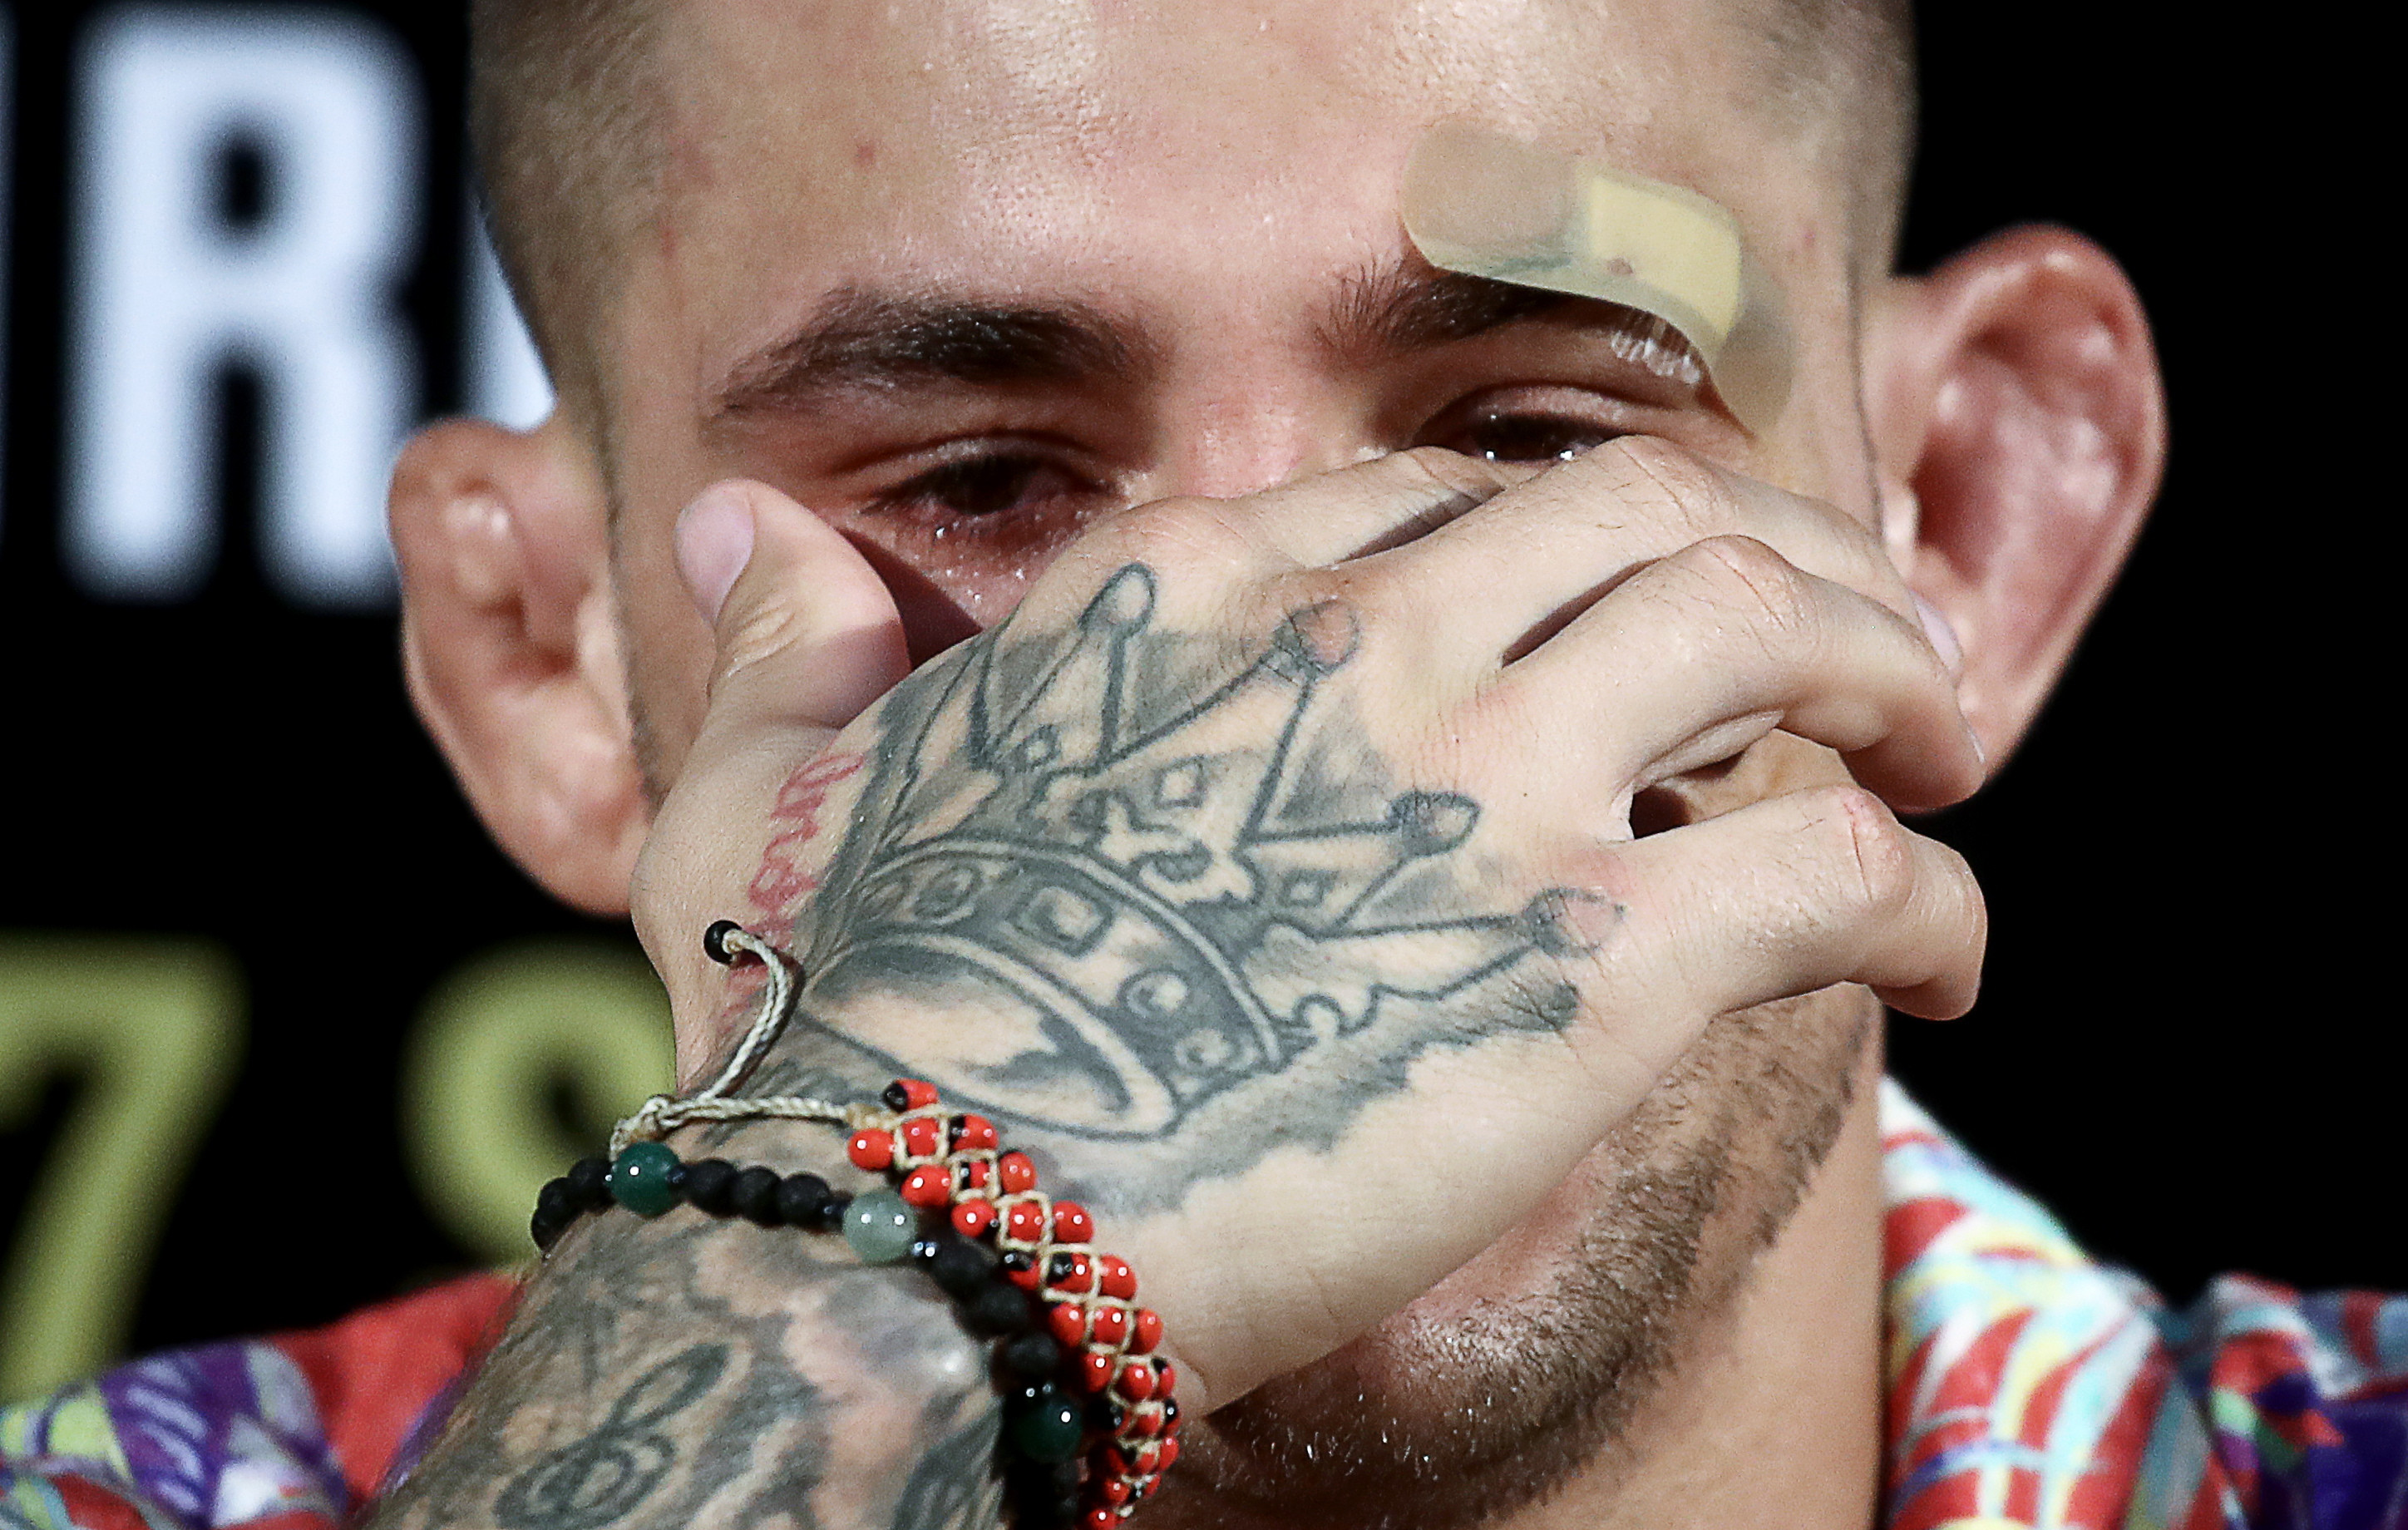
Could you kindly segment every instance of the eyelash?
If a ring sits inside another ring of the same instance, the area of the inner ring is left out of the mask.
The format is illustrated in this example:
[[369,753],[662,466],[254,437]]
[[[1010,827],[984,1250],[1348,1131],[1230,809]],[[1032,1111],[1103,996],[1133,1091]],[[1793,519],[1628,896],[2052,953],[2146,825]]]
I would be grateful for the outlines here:
[[[1049,473],[1067,480],[1073,494],[1099,494],[1107,492],[1041,450],[1027,446],[1000,444],[968,453],[924,470],[874,497],[871,507],[875,511],[929,517],[941,516],[967,526],[999,521],[1020,502],[1031,480]],[[991,500],[996,489],[1009,487],[1009,499]],[[968,506],[957,502],[959,497],[970,499]],[[1064,497],[1058,491],[1046,498]]]
[[[1051,501],[1106,501],[1112,492],[1033,445],[996,443],[926,469],[873,497],[867,508],[872,514],[914,519],[934,540],[966,537],[1025,542],[1041,539],[1045,528],[1030,522],[1055,519],[1044,513]],[[1489,408],[1453,428],[1425,429],[1416,444],[1440,445],[1493,461],[1523,462],[1561,461],[1628,432],[1555,410]],[[1044,495],[1034,508],[1021,508],[1028,485],[1047,474],[1057,475],[1064,483]],[[1010,488],[1009,498],[993,500],[996,488]],[[1074,520],[1080,507],[1073,505],[1068,512]],[[967,507],[957,497],[976,496]],[[1444,415],[1431,423],[1444,426]]]
[[[1551,410],[1494,408],[1479,411],[1464,428],[1502,433],[1509,441],[1520,435],[1519,450],[1492,443],[1484,449],[1466,450],[1466,454],[1500,462],[1563,461],[1628,432]],[[1446,440],[1433,440],[1429,444],[1447,446]]]

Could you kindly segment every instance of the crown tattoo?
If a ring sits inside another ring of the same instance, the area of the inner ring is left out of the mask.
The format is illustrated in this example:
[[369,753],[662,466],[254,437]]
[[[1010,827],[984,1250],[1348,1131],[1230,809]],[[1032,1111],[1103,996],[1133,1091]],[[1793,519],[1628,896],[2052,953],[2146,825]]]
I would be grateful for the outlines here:
[[[1312,1064],[1392,1066],[1433,1036],[1563,1024],[1576,1001],[1569,985],[1515,970],[1535,956],[1568,951],[1556,893],[1505,910],[1477,905],[1463,850],[1481,815],[1472,799],[1452,792],[1385,789],[1324,683],[1355,656],[1353,615],[1334,603],[1293,614],[1259,651],[1206,670],[1203,641],[1154,630],[1155,578],[1134,564],[1119,570],[1059,639],[975,644],[947,674],[890,702],[886,738],[812,922],[827,936],[808,954],[814,995],[886,998],[898,1024],[913,1025],[912,1065],[930,1074],[928,1017],[959,1014],[961,1062],[939,1086],[991,1109],[1106,1136],[1166,1132],[1214,1094]],[[998,1064],[998,1040],[1019,1049]]]

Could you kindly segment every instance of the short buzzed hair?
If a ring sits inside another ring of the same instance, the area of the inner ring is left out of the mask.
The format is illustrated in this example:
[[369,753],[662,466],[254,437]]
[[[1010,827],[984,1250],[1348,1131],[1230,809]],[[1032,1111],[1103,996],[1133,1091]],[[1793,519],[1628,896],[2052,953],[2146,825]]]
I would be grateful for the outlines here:
[[625,240],[656,212],[661,167],[658,147],[664,106],[655,43],[664,0],[472,0],[468,128],[488,222],[505,275],[571,417],[600,425],[604,386],[588,325],[608,311]]
[[1885,274],[1894,261],[1916,137],[1918,103],[1914,0],[1738,0],[1742,28],[1760,42],[1775,105],[1794,136],[1828,135],[1832,161],[1847,168],[1858,277]]
[[[655,46],[664,13],[677,0],[472,0],[469,130],[492,232],[505,273],[570,416],[598,431],[607,430],[606,380],[590,327],[609,312],[625,241],[658,214],[663,195],[662,124],[667,112]],[[1732,0],[1742,30],[1758,43],[1784,126],[1847,171],[1858,277],[1880,274],[1893,258],[1915,128],[1913,0]]]

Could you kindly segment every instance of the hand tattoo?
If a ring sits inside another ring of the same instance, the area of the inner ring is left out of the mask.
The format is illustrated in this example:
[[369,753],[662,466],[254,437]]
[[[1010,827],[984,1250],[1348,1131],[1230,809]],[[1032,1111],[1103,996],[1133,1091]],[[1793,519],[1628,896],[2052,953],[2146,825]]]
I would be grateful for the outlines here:
[[1429,1047],[1569,1023],[1577,995],[1551,958],[1575,950],[1557,917],[1570,893],[1497,898],[1467,852],[1481,808],[1458,792],[1398,789],[1329,681],[1354,659],[1358,637],[1351,610],[1332,603],[1294,613],[1256,652],[1155,627],[1154,572],[1131,564],[1106,582],[1072,632],[1017,640],[995,632],[890,695],[854,820],[796,934],[811,1010],[841,1018],[840,1036],[869,1053],[870,1072],[927,1075],[950,1097],[1041,1134],[1126,1142],[1183,1137],[1177,1179],[1146,1180],[1137,1164],[1115,1159],[1118,1208],[1175,1203],[1189,1176],[1240,1170],[1267,1146],[1266,1119],[1335,1137],[1366,1101],[1403,1087],[1406,1064]]
[[[1054,1157],[1089,1202],[1119,1213],[1173,1206],[1195,1181],[1243,1170],[1276,1141],[1333,1141],[1368,1103],[1405,1088],[1409,1064],[1430,1049],[1567,1026],[1578,1004],[1560,960],[1578,951],[1560,918],[1570,892],[1532,886],[1475,841],[1483,812],[1470,796],[1400,780],[1371,745],[1340,682],[1359,641],[1352,612],[1334,603],[1298,610],[1253,649],[1156,625],[1153,571],[1133,564],[1112,576],[1070,632],[1019,638],[1009,626],[966,645],[888,696],[868,754],[806,767],[788,782],[751,896],[757,909],[800,906],[793,948],[809,978],[796,1021],[745,1090],[860,1098],[897,1073],[925,1077]],[[994,1452],[1001,1414],[980,1351],[909,1272],[861,1269],[838,1244],[674,1211],[653,1223],[606,1217],[565,1239],[437,1452],[385,1508],[380,1523],[563,1530],[683,1525],[987,1530],[1000,1523]],[[826,1164],[829,1144],[806,1128],[755,1122],[705,1127],[701,1143],[767,1163]],[[842,840],[824,868],[802,865],[834,784],[859,774]]]

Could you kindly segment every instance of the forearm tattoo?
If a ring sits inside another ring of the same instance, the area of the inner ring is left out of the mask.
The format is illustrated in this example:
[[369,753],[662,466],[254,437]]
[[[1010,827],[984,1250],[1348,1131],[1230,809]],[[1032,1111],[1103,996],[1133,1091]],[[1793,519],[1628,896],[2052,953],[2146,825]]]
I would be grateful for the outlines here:
[[[862,1267],[837,1240],[674,1213],[652,1222],[599,1218],[565,1238],[430,1458],[379,1509],[379,1527],[497,1526],[504,1530],[775,1526],[784,1530],[987,1530],[1002,1522],[993,1460],[1000,1410],[980,1345],[957,1328],[944,1298],[910,1271]],[[807,1144],[746,1142],[746,1152],[798,1160]]]
[[730,1347],[715,1342],[694,1345],[650,1368],[615,1399],[599,1425],[560,1447],[547,1451],[509,1481],[494,1506],[494,1518],[513,1530],[584,1530],[612,1524],[643,1507],[679,1460],[676,1445],[665,1428],[724,1377]]
[[1111,1154],[1111,1181],[1082,1192],[1123,1213],[1173,1205],[1195,1179],[1240,1171],[1276,1139],[1334,1139],[1367,1102],[1403,1088],[1407,1064],[1428,1048],[1569,1023],[1577,997],[1556,959],[1575,949],[1559,918],[1568,892],[1499,893],[1481,868],[1478,804],[1466,794],[1398,782],[1370,747],[1334,680],[1356,656],[1353,613],[1334,603],[1297,612],[1251,651],[1156,624],[1154,573],[1132,564],[1111,578],[1071,631],[1015,639],[1008,629],[962,649],[887,698],[853,822],[795,931],[808,1016],[827,1016],[827,1034],[864,1052],[864,1078],[910,1072],[1041,1143],[1051,1137],[1074,1179],[1084,1154],[1074,1144],[1177,1143],[1177,1152]]

